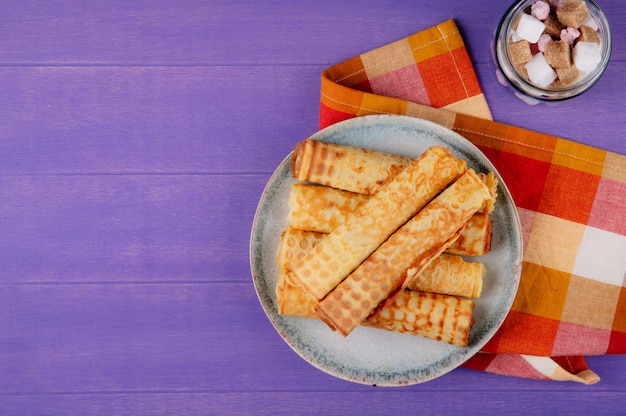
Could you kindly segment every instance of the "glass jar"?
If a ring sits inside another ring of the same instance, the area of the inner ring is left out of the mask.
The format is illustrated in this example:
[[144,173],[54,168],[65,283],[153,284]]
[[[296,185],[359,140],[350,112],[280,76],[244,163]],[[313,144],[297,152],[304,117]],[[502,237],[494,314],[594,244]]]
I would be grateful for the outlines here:
[[[515,67],[509,49],[509,43],[522,40],[515,37],[515,27],[522,13],[529,14],[532,4],[540,0],[518,0],[505,13],[494,33],[491,45],[492,56],[496,69],[496,73],[499,83],[512,90],[516,96],[529,104],[536,104],[542,102],[554,102],[571,98],[579,95],[591,88],[600,78],[608,65],[611,53],[611,35],[608,22],[604,14],[598,6],[591,0],[585,0],[590,17],[595,21],[600,41],[600,61],[594,69],[586,73],[581,71],[577,81],[567,86],[560,86],[553,83],[546,87],[541,87],[531,81]],[[533,55],[537,54],[537,44],[533,44]],[[552,14],[555,8],[551,7]]]

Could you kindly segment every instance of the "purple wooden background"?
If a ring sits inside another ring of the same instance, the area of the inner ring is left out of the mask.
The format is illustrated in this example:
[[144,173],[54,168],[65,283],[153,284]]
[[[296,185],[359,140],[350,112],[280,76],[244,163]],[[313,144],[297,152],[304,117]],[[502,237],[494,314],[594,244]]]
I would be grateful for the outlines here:
[[352,413],[487,414],[623,414],[626,401],[626,356],[591,357],[588,362],[603,380],[594,386],[509,378],[461,369],[422,385],[393,389],[356,385],[329,376],[300,359],[281,339],[264,315],[251,281],[248,252],[249,234],[258,199],[273,170],[297,142],[317,130],[320,72],[330,65],[454,17],[460,27],[495,119],[626,154],[626,85],[626,14],[623,1],[599,0],[612,25],[614,46],[611,64],[602,80],[584,97],[554,106],[529,107],[498,86],[491,68],[488,43],[507,2],[451,0],[425,1],[171,1],[46,2],[0,0],[0,415],[87,414],[345,414]]

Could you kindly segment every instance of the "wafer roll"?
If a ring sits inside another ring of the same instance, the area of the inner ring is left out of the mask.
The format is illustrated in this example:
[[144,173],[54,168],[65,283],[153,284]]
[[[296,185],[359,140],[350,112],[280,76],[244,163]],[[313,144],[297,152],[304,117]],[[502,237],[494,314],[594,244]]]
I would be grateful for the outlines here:
[[281,235],[277,250],[277,264],[280,269],[284,268],[302,258],[320,242],[326,235],[321,233],[296,229],[290,226],[288,226]]
[[[301,184],[302,183],[292,185],[289,200],[289,209],[288,220],[293,228],[329,233],[339,225],[361,205],[368,200],[368,196],[324,186]],[[490,251],[492,238],[492,221],[486,213],[478,212],[471,218],[459,239],[448,248],[447,252],[460,255],[473,256],[478,256],[486,254]],[[486,179],[489,175],[478,175]]]
[[294,264],[287,275],[292,284],[301,288],[316,300],[320,300],[338,284],[360,264],[395,231],[449,184],[465,171],[466,163],[456,158],[445,148],[437,146],[429,149],[364,204],[359,207],[346,221],[335,229],[299,261]]
[[489,190],[491,197],[490,199],[486,201],[479,211],[479,212],[489,214],[493,211],[495,202],[497,198],[497,191],[498,181],[493,172],[487,173],[478,173],[479,176],[484,183],[485,183]]
[[473,316],[474,302],[468,299],[445,295],[407,290],[403,290],[377,313],[368,317],[363,321],[363,325],[404,333],[422,336],[462,347],[467,347],[469,340],[470,332],[474,321]]
[[[464,174],[389,238],[344,280],[319,302],[317,309],[318,315],[333,329],[346,336],[383,302],[408,286],[412,278],[417,275],[456,238],[471,216],[491,197],[488,189],[472,169]],[[325,239],[316,248],[323,244]]]
[[471,217],[462,233],[456,241],[451,246],[446,249],[446,253],[470,256],[481,256],[486,254],[491,250],[492,238],[492,221],[487,213],[477,213]]
[[276,291],[277,307],[279,314],[285,316],[293,316],[317,319],[318,317],[315,309],[317,302],[309,296],[305,294],[302,290],[290,284],[286,277],[286,269],[280,269]]
[[278,246],[277,255],[277,264],[279,269],[279,273],[276,290],[277,308],[280,315],[307,317],[310,318],[318,318],[314,309],[317,303],[314,299],[307,295],[301,290],[290,284],[286,277],[287,266],[300,259],[324,238],[325,234],[308,231],[304,231],[288,226],[281,235]]
[[410,158],[354,147],[306,139],[296,145],[292,155],[292,176],[303,182],[312,182],[363,194],[372,195],[389,182],[412,162]]
[[467,262],[458,256],[444,253],[436,258],[420,273],[410,281],[408,288],[413,290],[427,292],[452,295],[469,298],[479,298],[482,290],[483,278],[485,271],[485,265],[479,262]]
[[359,206],[367,201],[369,197],[364,195],[325,186],[309,185],[298,183],[292,185],[288,203],[289,207],[288,221],[293,228],[329,233],[345,221],[346,217],[355,211]]

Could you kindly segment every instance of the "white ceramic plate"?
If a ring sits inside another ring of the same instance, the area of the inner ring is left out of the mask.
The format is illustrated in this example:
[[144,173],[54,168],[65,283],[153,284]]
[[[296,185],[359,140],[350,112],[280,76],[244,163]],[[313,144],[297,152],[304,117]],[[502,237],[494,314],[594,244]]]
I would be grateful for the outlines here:
[[482,296],[476,300],[474,312],[475,322],[472,329],[468,347],[462,348],[420,337],[360,326],[345,338],[329,329],[323,322],[311,319],[279,316],[277,312],[275,288],[278,274],[276,254],[279,237],[287,225],[288,201],[291,184],[295,182],[291,175],[291,154],[286,158],[276,170],[266,186],[258,206],[251,232],[250,255],[252,277],[260,301],[268,317],[278,332],[293,350],[312,365],[334,376],[355,382],[372,385],[394,386],[415,384],[436,378],[459,366],[477,352],[495,333],[505,318],[511,306],[518,288],[522,259],[522,243],[519,219],[511,197],[502,179],[488,159],[470,142],[456,133],[437,124],[412,117],[383,115],[354,118],[331,126],[313,135],[312,139],[372,149],[415,158],[430,146],[443,145],[458,157],[466,160],[469,167],[479,172],[493,171],[499,179],[498,199],[493,214],[493,239],[491,253],[479,258],[486,266]]

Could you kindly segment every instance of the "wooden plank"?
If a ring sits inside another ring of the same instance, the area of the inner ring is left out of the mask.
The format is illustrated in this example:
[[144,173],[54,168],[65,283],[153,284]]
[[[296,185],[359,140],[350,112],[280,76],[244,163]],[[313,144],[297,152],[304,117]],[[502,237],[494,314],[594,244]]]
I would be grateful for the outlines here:
[[102,67],[0,68],[0,107],[4,108],[0,115],[0,174],[31,173],[185,173],[272,172],[298,141],[315,132],[318,127],[320,66],[302,67],[170,67],[148,68]]
[[221,393],[194,392],[190,393],[161,393],[143,394],[123,393],[76,395],[71,394],[14,396],[6,397],[0,404],[0,410],[7,414],[16,414],[26,407],[39,415],[74,414],[107,415],[111,416],[132,414],[161,415],[217,414],[222,415],[265,415],[374,414],[381,415],[404,414],[436,415],[456,413],[470,416],[490,414],[507,415],[532,414],[556,414],[569,413],[562,403],[576,403],[576,414],[591,414],[600,416],[620,414],[626,396],[625,392],[603,393],[577,391],[573,392],[523,392],[507,391],[485,396],[484,392],[461,390],[433,392],[422,392],[416,389],[406,389],[402,391],[333,392],[311,393],[273,392]]
[[451,18],[456,18],[462,27],[478,62],[487,62],[489,45],[473,44],[472,40],[481,39],[481,33],[492,33],[506,6],[495,7],[487,2],[468,3],[462,0],[448,0],[447,6],[417,5],[407,0],[396,2],[367,1],[337,2],[331,0],[292,3],[276,0],[259,3],[243,1],[212,1],[208,3],[190,0],[173,3],[164,1],[152,2],[148,8],[141,3],[117,0],[78,7],[68,4],[44,5],[30,1],[17,2],[0,15],[0,27],[11,36],[0,42],[0,62],[7,64],[50,64],[73,65],[96,64],[151,65],[173,64],[202,65],[290,63],[295,64],[341,60],[406,36]]
[[[320,66],[289,66],[271,67],[255,66],[251,67],[206,67],[124,68],[119,67],[57,68],[0,68],[0,106],[4,109],[0,116],[0,159],[0,174],[59,173],[234,173],[271,172],[291,150],[296,142],[314,133],[318,127]],[[605,77],[582,98],[551,106],[535,107],[526,105],[493,81],[492,66],[477,65],[495,120],[521,126],[532,126],[536,130],[626,154],[626,141],[621,139],[626,113],[612,111],[615,103],[605,98],[624,88],[619,77]],[[611,70],[626,72],[626,62],[613,62]],[[588,117],[592,108],[595,117]]]
[[88,175],[18,176],[0,177],[0,228],[2,235],[0,239],[0,283],[47,282],[180,281],[249,281],[249,237],[256,206],[269,175]]
[[249,374],[257,375],[270,346],[272,335],[270,326],[259,307],[255,307],[256,297],[251,284],[187,284],[133,285],[129,284],[67,285],[25,285],[3,286],[0,296],[3,312],[0,316],[0,358],[0,373],[11,377],[0,377],[0,390],[3,394],[42,392],[77,392],[168,391],[206,389],[210,390],[261,388],[262,380]]

